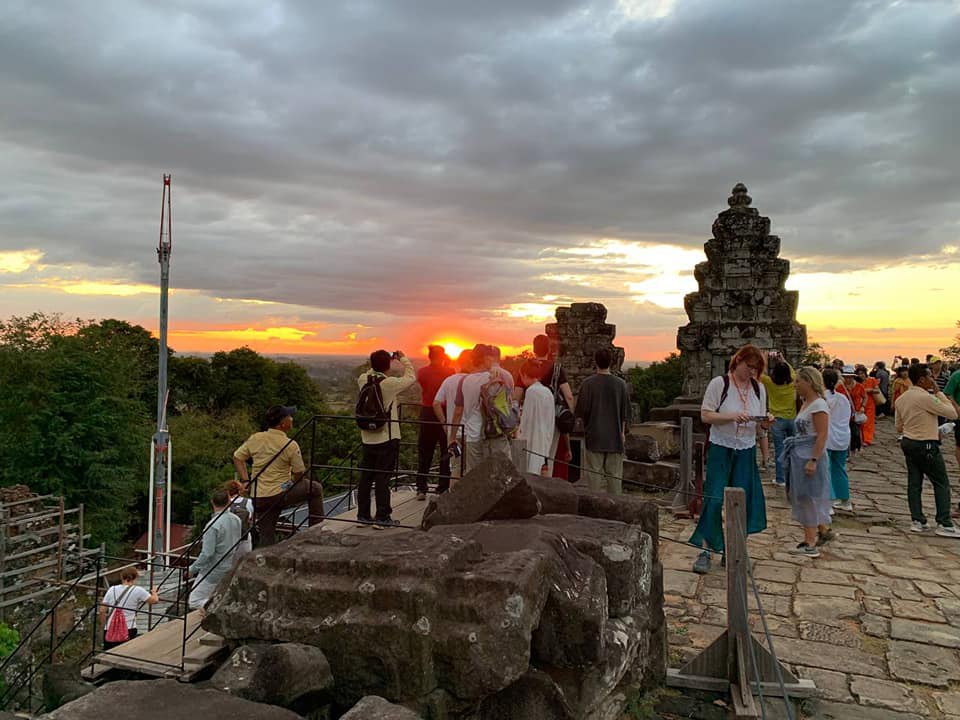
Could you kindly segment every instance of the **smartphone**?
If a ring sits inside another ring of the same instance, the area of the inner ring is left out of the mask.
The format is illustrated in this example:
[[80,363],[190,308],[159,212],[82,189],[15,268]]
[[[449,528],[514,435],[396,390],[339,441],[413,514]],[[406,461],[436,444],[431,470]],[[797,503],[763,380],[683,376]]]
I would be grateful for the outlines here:
[[753,422],[764,422],[768,420],[767,416],[750,416],[749,420]]

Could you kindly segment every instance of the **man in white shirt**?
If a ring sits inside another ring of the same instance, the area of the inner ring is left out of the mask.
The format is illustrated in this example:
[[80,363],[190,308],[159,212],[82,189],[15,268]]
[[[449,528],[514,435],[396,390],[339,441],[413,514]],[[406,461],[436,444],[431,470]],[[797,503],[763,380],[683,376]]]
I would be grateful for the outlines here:
[[[472,350],[465,350],[460,353],[457,364],[460,371],[444,379],[434,398],[433,409],[438,421],[444,424],[444,429],[447,436],[452,431],[459,436],[460,428],[453,425],[456,406],[456,398],[461,382],[473,369]],[[461,475],[461,468],[463,462],[462,458],[452,457],[450,464],[451,477],[458,479]],[[449,478],[442,478],[438,484],[438,493],[445,492],[449,487]]]
[[523,441],[525,453],[523,468],[528,473],[549,476],[549,461],[552,457],[551,450],[556,422],[556,414],[553,392],[541,383],[540,375],[544,368],[543,364],[528,359],[521,368],[519,374],[525,388],[520,425],[520,436]]
[[514,383],[511,374],[499,367],[500,348],[479,344],[472,349],[473,361],[476,371],[463,378],[457,393],[453,424],[448,433],[448,445],[458,444],[456,425],[463,423],[466,445],[463,451],[465,458],[465,471],[469,472],[484,460],[497,454],[507,458],[511,457],[509,440],[505,435],[489,438],[484,437],[484,423],[480,398],[481,389],[489,382],[498,380],[506,386],[511,396]]

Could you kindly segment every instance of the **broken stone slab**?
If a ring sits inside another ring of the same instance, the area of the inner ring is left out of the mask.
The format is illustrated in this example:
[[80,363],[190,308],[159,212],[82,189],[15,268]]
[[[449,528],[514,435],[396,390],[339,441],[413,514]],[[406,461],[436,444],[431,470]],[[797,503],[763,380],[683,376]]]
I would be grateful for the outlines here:
[[909,689],[902,684],[880,679],[854,676],[851,681],[851,691],[858,699],[860,705],[883,708],[900,712],[915,713],[925,715],[929,712],[922,702],[917,699]]
[[528,484],[533,490],[540,502],[541,514],[554,514],[577,515],[578,511],[579,496],[573,486],[565,480],[554,478],[546,478],[529,474],[525,474],[525,478]]
[[576,715],[558,686],[549,675],[535,668],[530,668],[521,678],[504,690],[487,698],[481,703],[476,716],[477,720],[512,720],[517,717],[532,720],[577,720],[580,716]]
[[928,623],[895,617],[891,619],[891,638],[899,640],[906,640],[952,648],[960,648],[960,629],[949,625]]
[[472,469],[447,492],[433,498],[423,514],[422,528],[427,530],[434,526],[476,522],[485,519],[517,519],[528,518],[538,514],[541,508],[536,495],[526,480],[524,473],[520,472],[509,459],[497,456],[485,460]]
[[659,445],[656,439],[648,436],[631,432],[625,436],[624,451],[625,458],[634,462],[655,463],[659,461],[662,457]]
[[209,720],[224,718],[231,720],[301,720],[301,716],[286,709],[254,702],[210,689],[203,689],[173,680],[151,680],[147,681],[119,681],[107,683],[94,691],[41,717],[45,720],[100,720],[122,716],[125,708],[139,720],[168,720],[172,718],[202,718]]
[[286,643],[272,644],[260,643],[239,647],[215,673],[208,684],[213,688],[248,700],[284,707],[305,715],[328,702],[334,683],[330,667],[322,651],[316,647],[299,643]]
[[659,510],[656,504],[640,498],[627,495],[614,496],[604,492],[596,491],[577,485],[572,485],[578,496],[577,514],[584,516],[617,521],[638,526],[653,539],[653,560],[659,560],[658,544],[659,540]]
[[541,550],[524,548],[515,552],[485,554],[481,545],[438,528],[429,533],[414,532],[390,537],[345,535],[314,529],[306,531],[283,543],[254,551],[243,558],[230,578],[218,587],[209,603],[203,627],[233,641],[302,642],[322,649],[335,677],[334,698],[337,706],[348,707],[367,695],[376,694],[396,703],[423,697],[440,688],[463,700],[478,699],[502,689],[518,679],[529,667],[531,636],[538,626],[557,561]]
[[858,650],[824,643],[793,639],[783,637],[776,640],[776,651],[780,660],[791,664],[881,678],[886,677],[886,669],[883,659]]
[[678,425],[668,422],[651,422],[638,423],[631,426],[631,435],[647,436],[656,441],[660,454],[660,459],[678,455],[680,451],[680,429]]
[[[528,521],[497,521],[440,527],[436,529],[454,534],[465,541],[479,544],[487,555],[498,556],[523,551],[537,551],[547,558],[550,565],[544,581],[549,591],[537,626],[532,636],[531,658],[536,663],[552,666],[580,668],[599,661],[604,655],[605,629],[609,613],[607,582],[604,568],[579,548],[584,546],[602,556],[603,533],[612,531],[600,521],[572,516],[549,516],[561,518],[552,528],[549,517],[542,524],[535,519]],[[646,536],[621,523],[610,523],[623,530],[616,538],[624,544],[607,540],[608,547],[614,545],[638,565],[643,563],[643,544]],[[640,591],[639,581],[630,600],[635,603]],[[624,563],[615,564],[607,564],[621,571]],[[635,535],[626,539],[631,530]]]
[[372,695],[364,697],[345,714],[339,720],[422,720],[421,716],[409,709],[399,705],[393,704],[381,697]]
[[960,664],[956,653],[948,649],[912,642],[892,640],[886,654],[891,674],[895,679],[939,687],[947,687],[953,682],[960,681]]
[[904,713],[881,708],[865,707],[853,704],[844,704],[833,702],[822,702],[818,703],[816,720],[923,720],[922,716],[914,713]]
[[527,521],[563,536],[575,547],[605,569],[609,617],[623,617],[631,613],[638,603],[645,605],[650,595],[653,569],[653,551],[651,538],[637,526],[596,518],[560,515],[542,515]]
[[652,463],[640,462],[624,462],[623,479],[625,484],[635,484],[648,491],[668,491],[676,488],[679,478],[679,463],[671,461],[660,461]]
[[557,685],[576,718],[584,718],[596,713],[625,681],[635,687],[649,681],[648,658],[657,650],[652,647],[648,626],[649,620],[642,610],[630,616],[609,620],[606,630],[605,654],[601,661],[587,668],[569,669],[546,667],[542,668]]
[[81,697],[95,690],[96,686],[81,679],[78,666],[71,664],[54,663],[44,670],[42,689],[45,709],[52,710]]

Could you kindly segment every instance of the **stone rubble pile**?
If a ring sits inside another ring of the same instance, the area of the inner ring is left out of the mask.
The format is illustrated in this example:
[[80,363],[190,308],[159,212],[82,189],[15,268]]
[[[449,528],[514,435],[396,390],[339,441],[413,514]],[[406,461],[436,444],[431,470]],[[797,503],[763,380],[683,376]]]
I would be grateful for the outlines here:
[[[302,713],[325,711],[333,718],[359,703],[394,702],[424,720],[494,720],[500,718],[599,720],[618,718],[629,693],[662,682],[665,672],[665,633],[661,568],[657,553],[657,511],[653,505],[634,498],[592,493],[562,482],[524,475],[505,460],[490,460],[465,477],[452,491],[438,498],[424,518],[427,531],[366,537],[314,530],[248,555],[219,587],[210,602],[204,626],[239,647],[211,681],[211,686],[259,702],[279,702]],[[304,656],[311,647],[328,662],[330,678],[298,695],[313,698],[313,710],[274,685],[290,666],[291,647]]]

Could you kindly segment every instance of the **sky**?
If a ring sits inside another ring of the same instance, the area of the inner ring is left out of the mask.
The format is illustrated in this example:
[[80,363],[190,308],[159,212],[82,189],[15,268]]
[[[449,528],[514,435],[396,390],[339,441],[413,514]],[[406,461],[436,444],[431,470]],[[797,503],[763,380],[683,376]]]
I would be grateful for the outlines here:
[[830,353],[857,362],[928,353],[950,344],[957,332],[960,273],[960,1],[737,0],[353,0],[342,2],[239,0],[74,3],[6,0],[0,17],[0,318],[40,311],[84,318],[117,317],[157,329],[159,267],[156,260],[162,173],[173,175],[173,241],[170,345],[179,351],[210,351],[246,345],[266,353],[366,353],[381,347],[419,353],[427,343],[497,342],[509,352],[527,345],[561,303],[603,301],[630,360],[657,360],[675,348],[676,327],[686,323],[682,297],[697,288],[692,271],[735,182],[745,182],[793,266],[788,288],[800,290],[799,319]]

